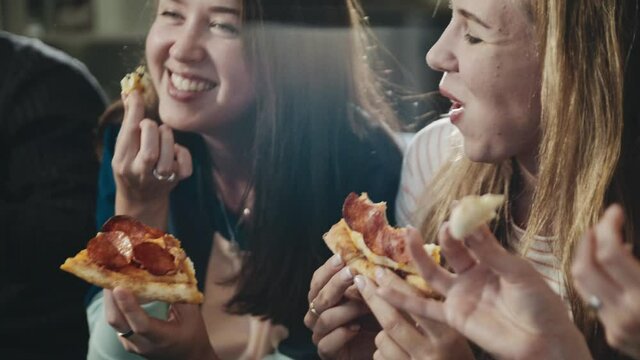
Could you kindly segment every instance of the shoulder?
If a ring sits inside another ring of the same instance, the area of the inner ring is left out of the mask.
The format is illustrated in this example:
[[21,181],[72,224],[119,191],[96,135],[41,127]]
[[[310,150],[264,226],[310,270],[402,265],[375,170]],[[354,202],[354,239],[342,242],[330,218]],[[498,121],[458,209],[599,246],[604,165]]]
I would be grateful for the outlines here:
[[415,156],[419,153],[428,152],[432,155],[437,155],[440,157],[446,158],[450,150],[452,142],[451,141],[457,131],[454,125],[453,126],[447,117],[433,122],[424,128],[417,132],[409,144],[406,152],[408,158],[410,155]]
[[76,100],[78,96],[82,99],[89,98],[103,107],[107,100],[97,81],[83,63],[67,54],[43,43],[39,40],[15,35],[0,31],[0,53],[3,59],[2,63],[4,75],[0,75],[5,91],[11,91],[17,93],[28,91],[34,86],[38,88],[46,87],[56,99],[62,99],[65,95]]
[[432,123],[416,133],[407,148],[402,166],[400,187],[396,203],[396,211],[398,223],[402,225],[413,224],[413,219],[422,194],[440,168],[450,155],[453,144],[453,139],[458,132],[448,119],[441,119]]

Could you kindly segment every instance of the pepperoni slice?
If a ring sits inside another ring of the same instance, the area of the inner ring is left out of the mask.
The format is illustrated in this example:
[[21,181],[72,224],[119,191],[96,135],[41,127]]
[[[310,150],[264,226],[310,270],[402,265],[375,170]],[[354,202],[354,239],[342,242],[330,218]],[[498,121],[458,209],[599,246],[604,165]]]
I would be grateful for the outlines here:
[[365,193],[359,196],[352,192],[346,197],[343,207],[343,217],[351,229],[362,234],[367,247],[374,253],[382,256],[386,256],[399,263],[409,263],[409,258],[405,245],[406,229],[397,229],[390,226],[386,217],[386,205],[383,203],[373,203]]
[[165,275],[176,271],[177,269],[174,260],[174,256],[157,244],[150,242],[143,242],[133,246],[133,259],[143,268],[153,275]]
[[139,221],[129,216],[119,215],[112,217],[103,225],[102,230],[104,232],[121,231],[128,235],[133,243],[135,244],[145,239],[152,239],[162,237],[166,232],[150,227]]
[[123,232],[117,231],[118,232],[98,233],[97,236],[90,240],[87,246],[87,251],[90,259],[96,263],[112,269],[118,269],[130,264],[132,254],[131,243],[128,237]]

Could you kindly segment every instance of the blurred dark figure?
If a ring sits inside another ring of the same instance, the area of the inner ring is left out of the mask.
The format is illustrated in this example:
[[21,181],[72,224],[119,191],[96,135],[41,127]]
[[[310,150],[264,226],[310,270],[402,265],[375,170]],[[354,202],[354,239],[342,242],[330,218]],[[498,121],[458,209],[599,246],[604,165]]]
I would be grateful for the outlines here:
[[87,285],[57,268],[65,259],[82,249],[94,232],[95,204],[98,163],[94,150],[94,131],[99,116],[105,108],[105,98],[96,81],[80,62],[38,41],[0,32],[0,359],[80,359],[85,357],[88,336],[83,303]]

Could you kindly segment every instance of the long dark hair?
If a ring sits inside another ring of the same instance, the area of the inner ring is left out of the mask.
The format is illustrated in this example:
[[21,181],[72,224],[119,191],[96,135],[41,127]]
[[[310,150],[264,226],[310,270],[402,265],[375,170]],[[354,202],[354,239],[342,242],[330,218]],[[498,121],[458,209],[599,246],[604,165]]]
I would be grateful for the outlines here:
[[[255,199],[248,255],[240,275],[238,292],[228,305],[229,311],[261,316],[288,326],[301,322],[308,305],[306,299],[312,272],[330,255],[320,236],[340,218],[341,205],[346,195],[362,186],[366,165],[355,163],[364,153],[377,150],[367,147],[367,137],[387,136],[381,119],[393,121],[393,114],[380,94],[374,76],[361,78],[359,84],[354,81],[355,74],[365,74],[368,70],[363,58],[357,54],[366,35],[350,28],[352,21],[362,18],[357,4],[351,0],[328,0],[315,5],[305,0],[260,1],[246,0],[245,6],[250,32],[247,41],[248,56],[253,64],[258,88],[254,177]],[[379,169],[380,175],[399,170],[400,158],[398,150],[389,138],[387,148],[376,149],[397,163],[398,168]],[[368,102],[360,101],[364,92]]]

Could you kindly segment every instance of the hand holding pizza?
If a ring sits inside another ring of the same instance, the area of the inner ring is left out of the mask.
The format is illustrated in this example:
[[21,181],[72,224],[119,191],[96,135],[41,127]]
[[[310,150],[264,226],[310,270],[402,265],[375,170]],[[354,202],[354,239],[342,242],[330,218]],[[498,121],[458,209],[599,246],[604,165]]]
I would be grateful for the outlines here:
[[141,308],[133,294],[124,288],[116,288],[112,290],[104,290],[105,316],[110,325],[120,334],[119,340],[127,351],[138,354],[150,359],[218,359],[209,342],[205,325],[198,305],[177,303],[170,306],[167,320],[165,321],[151,317]]
[[382,331],[376,336],[375,341],[377,349],[373,358],[380,359],[474,359],[473,354],[469,345],[465,338],[447,324],[419,316],[409,316],[390,304],[377,293],[378,286],[388,288],[410,297],[422,297],[420,293],[393,272],[382,268],[376,268],[376,280],[378,284],[364,276],[357,276],[355,280],[364,299],[382,327]]
[[314,272],[308,297],[310,308],[304,319],[305,325],[313,332],[312,340],[317,347],[320,357],[324,359],[370,359],[375,349],[373,340],[380,327],[371,321],[370,311],[364,302],[353,295],[354,291],[353,275],[350,269],[346,266],[339,255],[335,255]]
[[123,98],[125,113],[122,125],[116,142],[112,165],[114,175],[117,188],[116,199],[116,213],[130,215],[140,219],[146,223],[159,228],[166,228],[166,218],[168,211],[168,195],[178,182],[190,176],[192,172],[192,161],[190,153],[187,149],[175,142],[172,129],[165,125],[159,125],[151,119],[144,119],[144,103],[141,85],[123,92]]
[[443,254],[455,272],[451,273],[435,264],[422,248],[422,240],[416,231],[410,233],[409,248],[410,254],[419,272],[430,285],[446,297],[444,302],[407,295],[389,288],[379,290],[380,295],[399,309],[414,316],[428,318],[448,324],[497,358],[554,358],[561,353],[571,358],[589,359],[590,355],[585,340],[568,316],[568,309],[563,302],[544,281],[531,264],[519,256],[507,252],[497,241],[486,225],[482,225],[464,238],[465,243],[452,237],[446,222],[438,235]]
[[624,213],[620,205],[612,205],[605,213],[601,220],[588,232],[578,248],[573,264],[572,271],[576,287],[580,294],[597,313],[598,317],[604,326],[608,343],[613,347],[636,359],[640,359],[640,263],[633,255],[629,248],[624,245],[623,238]]

